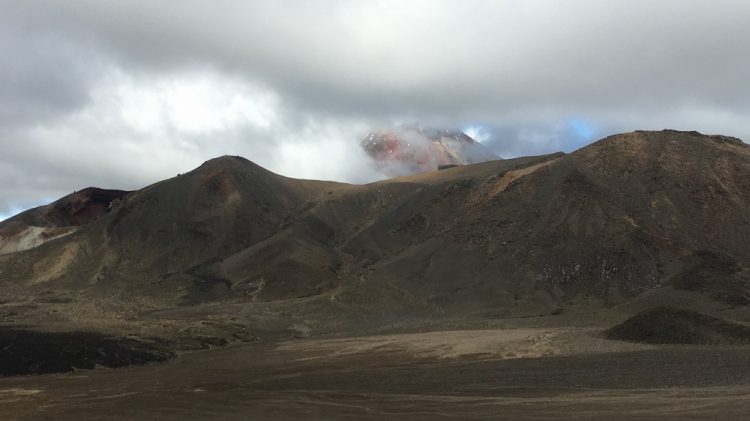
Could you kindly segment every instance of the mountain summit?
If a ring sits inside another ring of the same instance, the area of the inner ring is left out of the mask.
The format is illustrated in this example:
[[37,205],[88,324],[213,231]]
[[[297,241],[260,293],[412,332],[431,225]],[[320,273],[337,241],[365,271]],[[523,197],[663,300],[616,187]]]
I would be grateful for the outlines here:
[[501,159],[497,155],[487,149],[478,142],[460,130],[427,128],[416,125],[390,129],[385,129],[376,131],[369,134],[362,140],[361,146],[375,162],[378,169],[389,176],[399,176],[431,171],[456,166]]

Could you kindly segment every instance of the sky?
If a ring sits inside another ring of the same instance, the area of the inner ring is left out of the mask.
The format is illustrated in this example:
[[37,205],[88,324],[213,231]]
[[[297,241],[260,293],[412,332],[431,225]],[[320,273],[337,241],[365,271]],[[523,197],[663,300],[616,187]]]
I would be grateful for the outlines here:
[[149,1],[68,0],[62,1],[0,0],[0,219],[88,186],[133,190],[189,170],[214,157],[226,154],[240,155],[284,176],[362,183],[382,178],[369,164],[358,142],[371,129],[417,122],[427,126],[461,128],[502,157],[573,151],[606,135],[639,129],[682,129],[750,138],[750,2],[739,0],[607,0],[409,0],[261,0]]

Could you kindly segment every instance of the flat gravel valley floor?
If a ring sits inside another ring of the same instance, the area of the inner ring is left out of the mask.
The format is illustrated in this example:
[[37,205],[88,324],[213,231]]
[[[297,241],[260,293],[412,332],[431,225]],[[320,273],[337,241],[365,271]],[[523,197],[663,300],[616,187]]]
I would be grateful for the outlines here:
[[546,328],[439,331],[344,338],[303,339],[236,346],[184,354],[166,363],[129,368],[84,370],[76,373],[0,378],[0,410],[3,419],[426,419],[740,419],[750,412],[750,347],[640,345],[602,339],[597,331],[582,329]]

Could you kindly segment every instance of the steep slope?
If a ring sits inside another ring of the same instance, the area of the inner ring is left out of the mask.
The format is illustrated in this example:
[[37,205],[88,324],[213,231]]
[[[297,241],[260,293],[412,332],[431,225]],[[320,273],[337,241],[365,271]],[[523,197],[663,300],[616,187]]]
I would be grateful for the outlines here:
[[6,301],[65,293],[74,301],[90,300],[139,311],[212,302],[232,303],[247,312],[267,312],[311,324],[323,320],[333,330],[353,321],[370,326],[411,317],[501,317],[583,312],[637,302],[647,297],[659,301],[686,294],[731,307],[748,303],[750,278],[750,148],[736,139],[688,132],[664,131],[614,135],[573,153],[486,162],[359,186],[283,178],[235,156],[212,160],[193,171],[124,196],[109,211],[68,235],[24,252],[0,256],[0,271]]

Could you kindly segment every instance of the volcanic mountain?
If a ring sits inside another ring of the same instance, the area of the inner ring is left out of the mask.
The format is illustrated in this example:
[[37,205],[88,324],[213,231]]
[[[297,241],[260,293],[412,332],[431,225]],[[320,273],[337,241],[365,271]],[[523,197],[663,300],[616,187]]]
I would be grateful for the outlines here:
[[113,203],[125,196],[129,192],[117,190],[107,190],[91,187],[73,193],[51,204],[33,209],[22,213],[0,226],[0,254],[19,251],[35,247],[46,241],[71,233],[78,226],[85,225],[109,211]]
[[[735,138],[666,130],[659,132],[640,131],[612,136],[574,152],[485,162],[362,185],[290,179],[268,171],[241,157],[226,156],[209,161],[192,171],[133,192],[89,189],[0,223],[0,296],[6,324],[42,324],[54,329],[78,328],[119,334],[126,331],[171,338],[205,335],[228,339],[242,331],[283,332],[303,324],[306,332],[340,332],[355,329],[371,329],[400,320],[418,319],[528,316],[587,312],[616,307],[629,312],[678,300],[707,308],[722,306],[741,309],[750,299],[750,147]],[[53,230],[45,241],[26,241],[24,233]]]
[[377,131],[369,134],[362,140],[361,145],[364,150],[375,162],[377,168],[383,173],[392,177],[431,171],[456,166],[501,159],[497,155],[487,149],[462,131],[453,129],[432,129],[416,125]]

